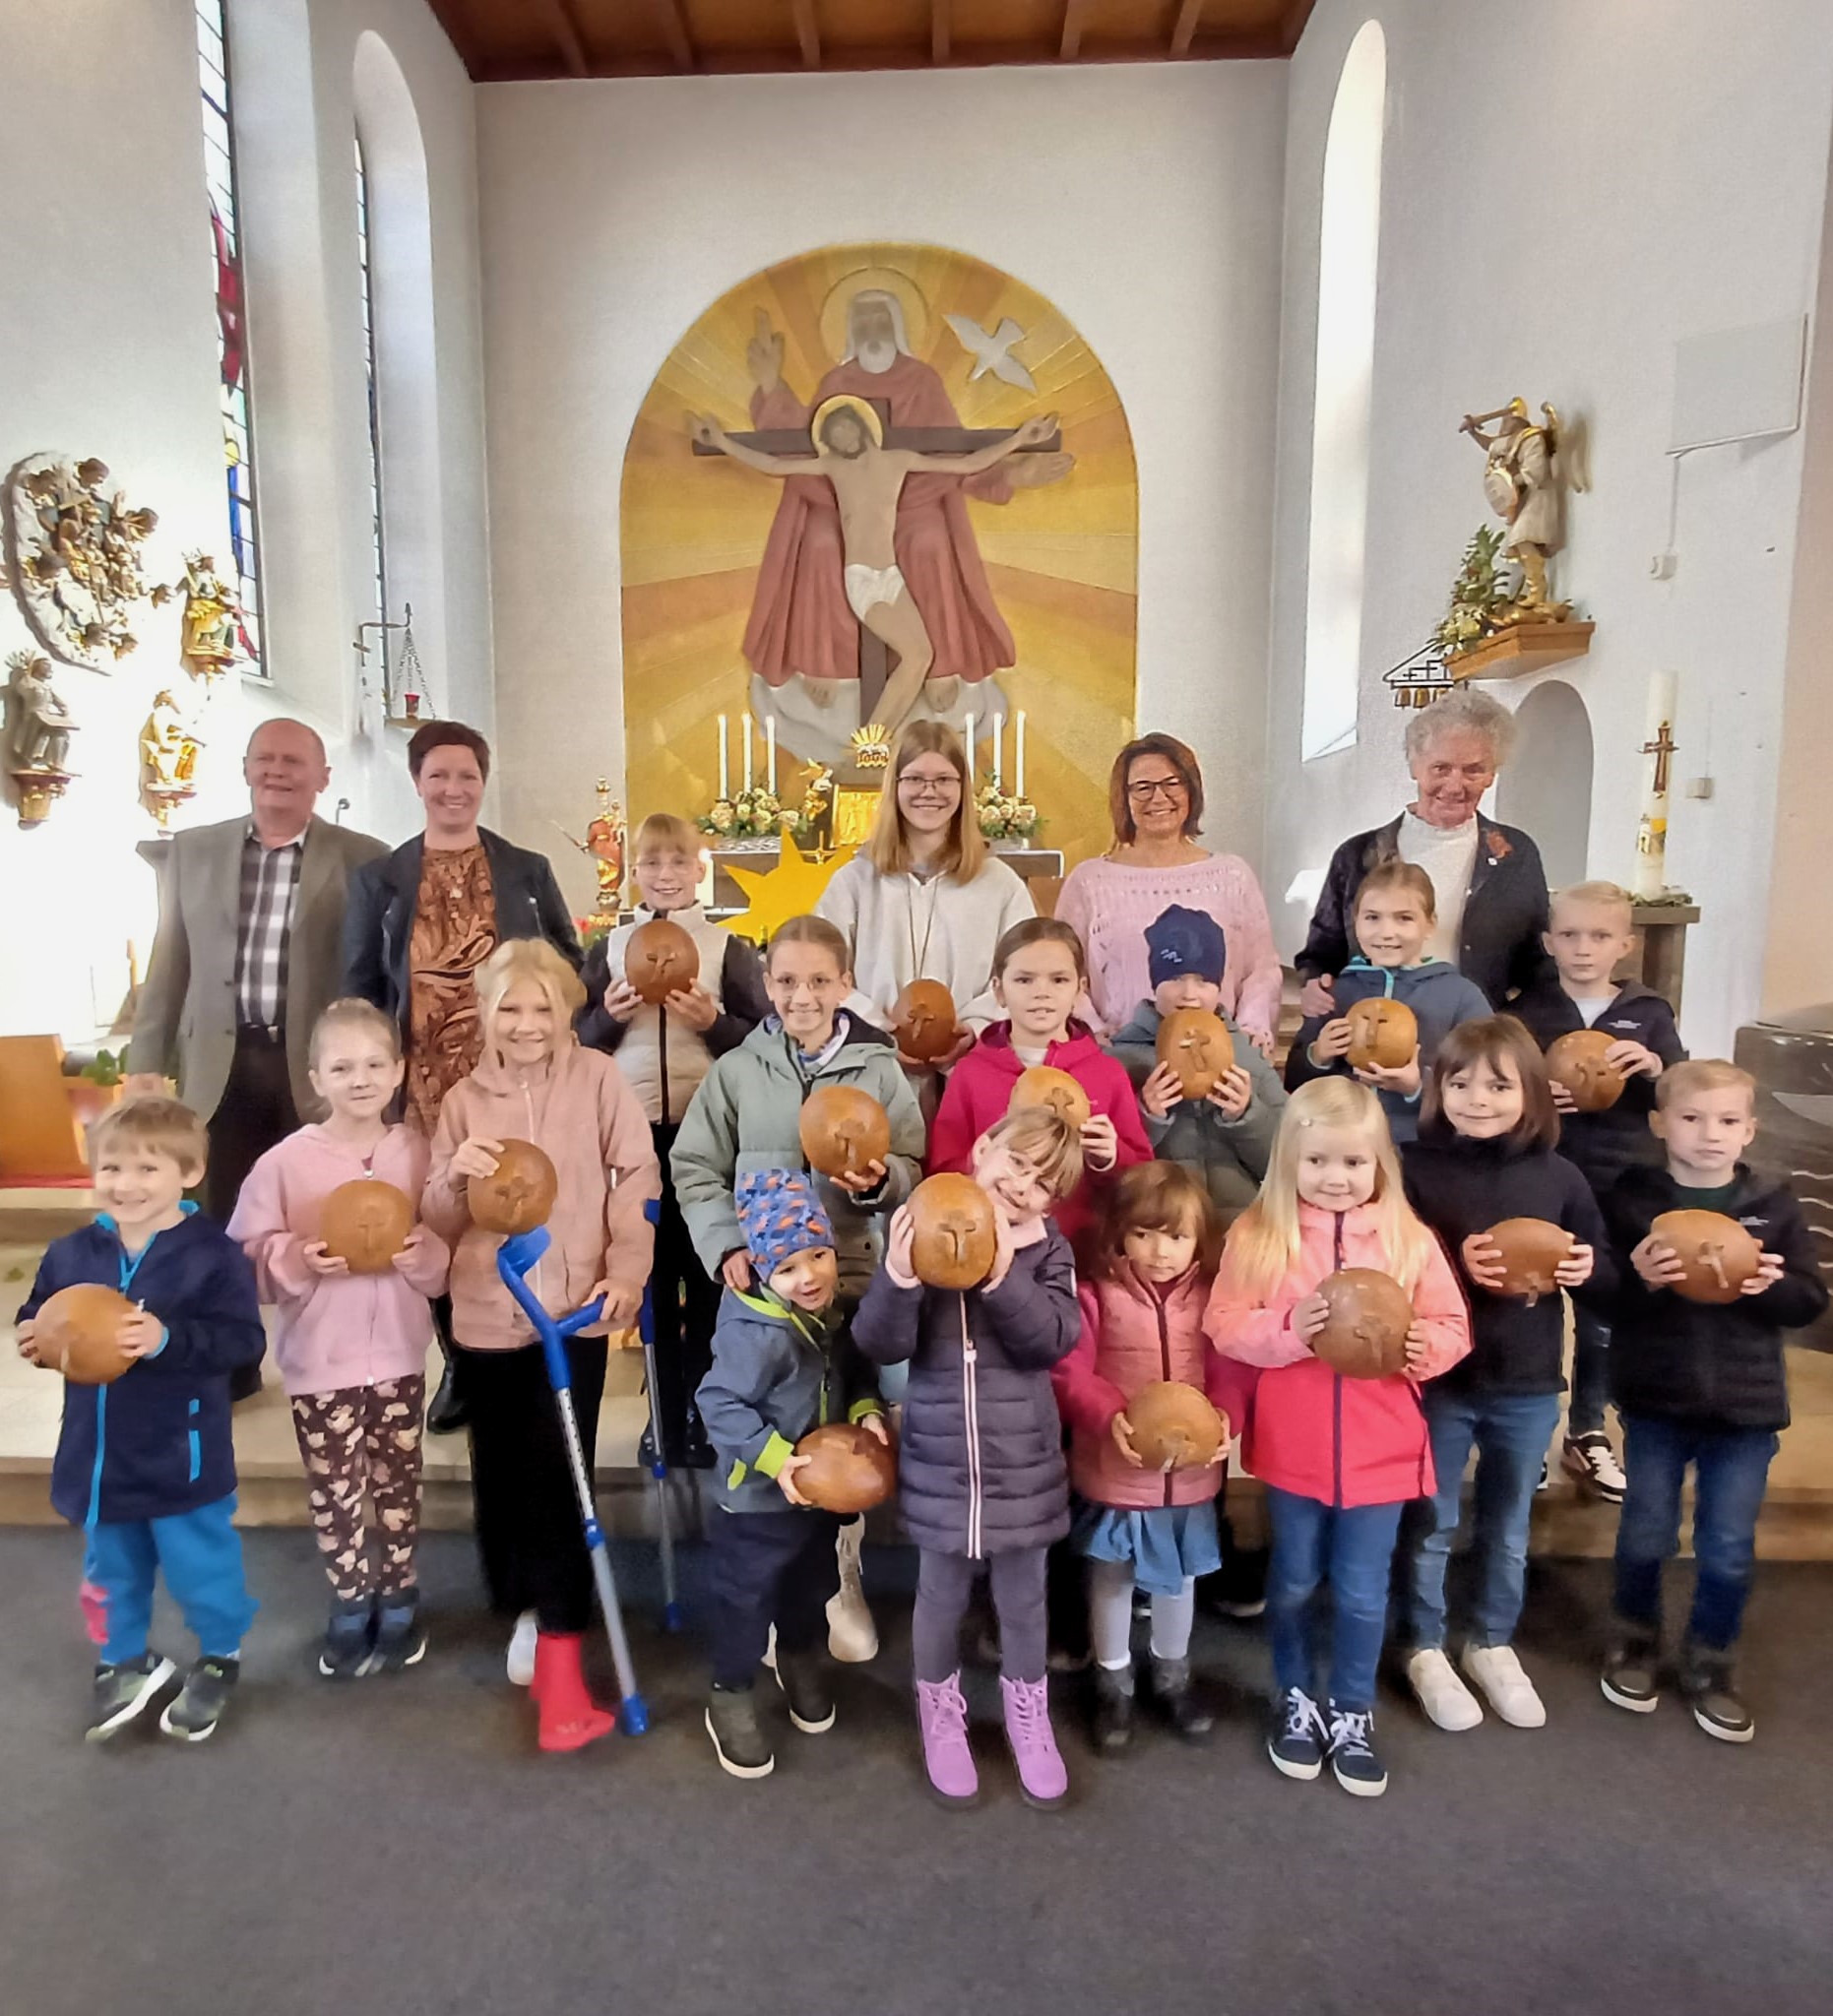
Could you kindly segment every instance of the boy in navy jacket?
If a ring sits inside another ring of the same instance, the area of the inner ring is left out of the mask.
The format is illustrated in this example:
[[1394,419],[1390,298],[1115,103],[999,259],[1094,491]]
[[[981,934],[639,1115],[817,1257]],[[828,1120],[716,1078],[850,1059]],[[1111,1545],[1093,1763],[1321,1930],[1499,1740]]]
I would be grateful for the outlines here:
[[128,1102],[98,1120],[92,1138],[93,1180],[101,1210],[94,1224],[51,1243],[18,1316],[19,1350],[34,1363],[37,1311],[58,1291],[82,1283],[116,1288],[138,1306],[121,1320],[118,1342],[129,1367],[108,1385],[68,1384],[50,1490],[54,1508],[87,1534],[83,1596],[99,1651],[90,1739],[105,1739],[148,1708],[177,1670],[173,1662],[148,1649],[155,1582],[159,1571],[199,1642],[199,1658],[159,1721],[164,1733],[194,1742],[212,1734],[237,1677],[241,1640],[256,1608],[246,1589],[239,1538],[232,1526],[236,1480],[230,1426],[229,1373],[258,1361],[266,1349],[252,1266],[223,1230],[182,1198],[203,1174],[207,1138],[197,1115],[174,1100],[153,1097]]

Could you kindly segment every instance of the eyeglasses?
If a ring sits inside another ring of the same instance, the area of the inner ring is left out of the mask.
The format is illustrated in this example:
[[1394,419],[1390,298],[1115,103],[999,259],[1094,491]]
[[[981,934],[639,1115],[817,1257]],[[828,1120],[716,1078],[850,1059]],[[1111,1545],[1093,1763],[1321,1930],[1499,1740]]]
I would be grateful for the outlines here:
[[897,780],[899,790],[908,789],[912,795],[920,796],[946,797],[960,792],[962,788],[961,779],[952,772],[945,776],[921,775],[905,772]]
[[1144,805],[1161,796],[1169,802],[1186,793],[1186,787],[1181,777],[1167,778],[1137,781],[1127,787],[1127,795],[1133,803]]

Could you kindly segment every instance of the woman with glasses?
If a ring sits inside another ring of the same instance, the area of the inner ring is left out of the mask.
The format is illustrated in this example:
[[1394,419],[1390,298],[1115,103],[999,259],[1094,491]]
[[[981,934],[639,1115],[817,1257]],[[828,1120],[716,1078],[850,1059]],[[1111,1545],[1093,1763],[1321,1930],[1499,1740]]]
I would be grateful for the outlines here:
[[1153,990],[1148,971],[1147,929],[1170,905],[1206,912],[1222,925],[1227,946],[1221,1007],[1262,1050],[1270,1053],[1279,1013],[1282,972],[1261,888],[1250,866],[1237,855],[1213,853],[1196,843],[1205,801],[1201,773],[1192,750],[1169,734],[1152,733],[1129,742],[1115,759],[1108,789],[1114,841],[1106,855],[1080,863],[1064,881],[1053,914],[1075,927],[1087,951],[1089,999],[1101,1031],[1119,1030]]
[[900,991],[915,978],[935,979],[950,990],[964,1032],[954,1050],[932,1064],[901,1056],[929,1116],[939,1096],[941,1077],[971,1045],[977,1031],[1001,1013],[989,990],[994,949],[1009,926],[1036,914],[1022,878],[989,851],[973,813],[971,782],[962,741],[947,724],[921,720],[908,724],[897,738],[873,832],[864,851],[837,872],[819,902],[818,913],[846,932],[853,946],[855,992],[847,1006],[884,1028]]

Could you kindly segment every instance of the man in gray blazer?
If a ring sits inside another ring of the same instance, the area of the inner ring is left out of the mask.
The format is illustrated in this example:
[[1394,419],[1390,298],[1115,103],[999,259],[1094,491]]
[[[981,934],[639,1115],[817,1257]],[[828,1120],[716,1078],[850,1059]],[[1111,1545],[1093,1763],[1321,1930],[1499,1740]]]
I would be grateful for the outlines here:
[[354,868],[389,851],[381,842],[316,818],[313,808],[331,774],[319,734],[301,722],[280,718],[257,726],[243,761],[251,798],[250,815],[176,834],[162,871],[158,929],[140,998],[129,1052],[128,1091],[161,1089],[165,1078],[176,1078],[179,1096],[206,1119],[211,1141],[203,1203],[212,1216],[226,1222],[249,1167],[311,1110],[307,1055],[313,1024],[343,982],[341,940],[348,881]]

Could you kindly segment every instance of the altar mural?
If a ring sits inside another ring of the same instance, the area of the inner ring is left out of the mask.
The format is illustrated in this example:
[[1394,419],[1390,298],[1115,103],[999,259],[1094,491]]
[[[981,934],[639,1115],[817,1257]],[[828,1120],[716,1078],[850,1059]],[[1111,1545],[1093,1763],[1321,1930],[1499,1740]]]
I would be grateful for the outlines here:
[[633,822],[654,809],[706,814],[722,790],[737,795],[747,754],[761,786],[774,741],[778,797],[792,810],[819,767],[858,785],[857,730],[925,716],[974,724],[982,786],[996,761],[1008,794],[1017,780],[1023,717],[1023,792],[1042,818],[1038,842],[1077,859],[1107,845],[1106,771],[1134,724],[1137,488],[1131,440],[1116,391],[1086,343],[1049,302],[998,269],[946,248],[872,243],[825,248],[758,273],[710,307],[676,345],[646,395],[626,449],[621,501],[622,609],[627,788]]

